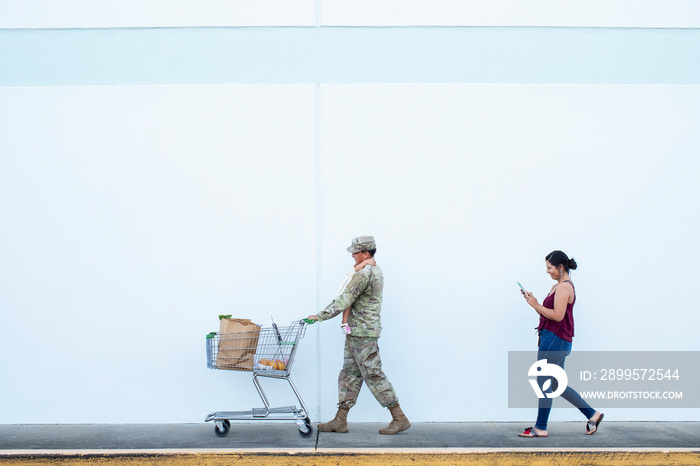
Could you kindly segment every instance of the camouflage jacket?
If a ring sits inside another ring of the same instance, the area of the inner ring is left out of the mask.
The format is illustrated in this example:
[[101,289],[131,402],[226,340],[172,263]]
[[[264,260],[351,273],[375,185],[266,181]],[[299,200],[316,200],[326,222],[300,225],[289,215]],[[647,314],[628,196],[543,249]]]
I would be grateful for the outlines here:
[[331,319],[349,307],[351,307],[348,323],[352,330],[352,336],[365,337],[379,337],[382,329],[380,315],[382,301],[383,283],[383,276],[380,268],[368,265],[354,274],[351,280],[343,292],[324,309],[316,315],[320,321]]

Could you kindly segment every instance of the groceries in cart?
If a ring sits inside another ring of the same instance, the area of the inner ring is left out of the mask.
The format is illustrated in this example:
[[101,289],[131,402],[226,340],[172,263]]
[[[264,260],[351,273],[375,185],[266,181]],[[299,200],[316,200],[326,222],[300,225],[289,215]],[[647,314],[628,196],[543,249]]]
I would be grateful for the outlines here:
[[230,315],[220,315],[220,329],[214,366],[218,369],[248,371],[254,370],[255,364],[255,357],[256,351],[259,341],[261,326],[254,323],[249,319],[234,318]]
[[284,327],[278,327],[273,320],[271,328],[264,328],[260,325],[253,323],[250,319],[234,318],[230,315],[220,315],[220,332],[217,334],[213,332],[207,336],[216,347],[212,348],[213,354],[208,351],[208,367],[217,369],[245,371],[288,371],[293,348],[297,343],[297,330],[294,326]]
[[269,359],[261,359],[258,361],[257,368],[259,370],[283,370],[286,368],[286,364],[284,361],[277,359],[273,360]]
[[[311,436],[313,431],[306,406],[289,376],[291,371],[299,341],[303,338],[307,324],[314,323],[306,319],[295,321],[288,326],[277,326],[273,318],[271,327],[264,327],[254,323],[249,319],[234,318],[230,315],[221,315],[220,320],[220,333],[213,332],[207,335],[206,342],[207,364],[208,368],[241,371],[249,371],[253,373],[253,383],[261,399],[264,406],[246,411],[223,411],[210,413],[204,421],[214,421],[216,436],[223,437],[228,436],[232,420],[291,420],[298,424],[300,435],[306,438]],[[258,380],[259,377],[281,380],[286,380],[299,402],[299,406],[271,407],[267,396]]]

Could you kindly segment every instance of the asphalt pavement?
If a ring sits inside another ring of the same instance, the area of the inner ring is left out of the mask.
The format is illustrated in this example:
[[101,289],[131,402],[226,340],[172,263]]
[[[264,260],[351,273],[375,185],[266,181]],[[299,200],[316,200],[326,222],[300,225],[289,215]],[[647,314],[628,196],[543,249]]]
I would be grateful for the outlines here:
[[296,424],[292,422],[265,423],[233,422],[227,437],[217,437],[212,423],[187,424],[148,424],[0,425],[0,455],[35,453],[40,454],[136,452],[195,452],[199,453],[236,452],[298,452],[302,453],[335,452],[436,452],[513,451],[700,451],[700,422],[603,422],[595,435],[586,436],[584,422],[550,422],[549,438],[520,438],[516,434],[529,426],[522,422],[416,423],[408,430],[393,436],[379,435],[377,430],[385,425],[381,423],[349,423],[350,430],[347,434],[318,433],[315,423],[312,435],[306,439],[302,437]]

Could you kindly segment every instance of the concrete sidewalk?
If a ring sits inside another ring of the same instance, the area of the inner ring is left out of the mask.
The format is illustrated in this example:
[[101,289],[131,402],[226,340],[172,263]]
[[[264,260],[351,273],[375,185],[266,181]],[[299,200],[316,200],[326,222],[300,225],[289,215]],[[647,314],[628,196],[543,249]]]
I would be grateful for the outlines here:
[[0,455],[33,454],[171,452],[215,453],[220,452],[296,452],[300,453],[417,452],[532,451],[700,451],[700,422],[603,422],[598,433],[591,436],[585,435],[585,422],[550,422],[550,438],[518,438],[517,433],[528,427],[527,423],[495,422],[473,423],[416,423],[407,431],[394,436],[379,435],[377,431],[384,423],[351,423],[348,434],[318,433],[314,424],[313,436],[303,439],[293,422],[261,423],[233,422],[228,437],[216,437],[212,423],[190,424],[64,425],[0,425]]

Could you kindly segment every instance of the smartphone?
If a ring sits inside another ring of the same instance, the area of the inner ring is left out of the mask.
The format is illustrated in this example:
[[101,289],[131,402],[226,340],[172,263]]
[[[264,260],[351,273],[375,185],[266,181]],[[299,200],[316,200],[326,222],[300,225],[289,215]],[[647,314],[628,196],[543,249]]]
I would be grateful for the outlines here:
[[520,282],[517,282],[518,285],[523,292],[527,291],[523,288],[523,287]]

